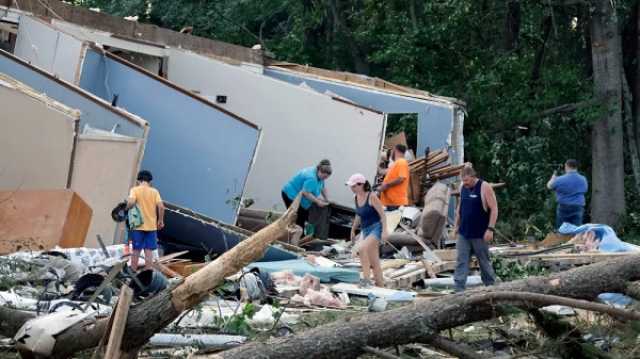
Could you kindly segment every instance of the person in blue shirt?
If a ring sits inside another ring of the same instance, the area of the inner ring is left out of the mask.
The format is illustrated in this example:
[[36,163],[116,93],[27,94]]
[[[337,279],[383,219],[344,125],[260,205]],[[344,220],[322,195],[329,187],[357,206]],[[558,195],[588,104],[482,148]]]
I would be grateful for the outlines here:
[[583,219],[585,203],[585,194],[588,190],[588,184],[586,178],[577,172],[577,161],[574,159],[570,159],[565,162],[564,169],[566,170],[564,175],[558,176],[556,170],[547,184],[548,189],[555,191],[556,199],[558,203],[556,213],[556,230],[565,222],[579,226],[583,224]]
[[281,195],[286,207],[289,208],[294,199],[302,192],[302,196],[299,209],[298,208],[296,223],[304,228],[309,216],[309,210],[312,205],[320,207],[325,207],[329,205],[325,184],[325,180],[331,175],[332,169],[330,161],[324,158],[317,166],[305,168],[297,172],[283,187]]

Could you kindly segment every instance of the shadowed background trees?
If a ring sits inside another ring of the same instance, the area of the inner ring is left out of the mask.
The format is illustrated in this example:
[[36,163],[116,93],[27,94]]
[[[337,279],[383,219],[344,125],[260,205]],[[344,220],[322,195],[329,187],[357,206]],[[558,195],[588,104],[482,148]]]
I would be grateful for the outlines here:
[[[587,219],[617,227],[628,239],[640,232],[640,209],[635,205],[640,187],[640,163],[638,150],[640,106],[639,43],[640,6],[636,0],[408,0],[227,0],[205,1],[179,0],[76,0],[76,4],[93,8],[119,16],[138,16],[138,20],[177,30],[192,26],[193,34],[247,46],[259,44],[277,59],[331,69],[361,73],[463,100],[467,103],[468,114],[465,125],[465,155],[488,181],[507,181],[508,187],[498,191],[503,229],[519,237],[524,233],[541,236],[552,226],[554,201],[545,184],[554,169],[568,158],[576,158],[594,190],[590,194]],[[390,126],[399,130],[414,125],[411,120]]]

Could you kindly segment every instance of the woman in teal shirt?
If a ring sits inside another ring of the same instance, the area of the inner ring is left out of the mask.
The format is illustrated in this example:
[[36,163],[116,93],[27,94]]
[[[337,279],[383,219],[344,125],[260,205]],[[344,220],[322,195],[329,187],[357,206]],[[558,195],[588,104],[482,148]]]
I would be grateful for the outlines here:
[[331,175],[332,171],[330,160],[324,159],[317,166],[305,168],[297,172],[283,187],[281,195],[286,207],[289,208],[294,199],[302,192],[302,196],[300,206],[298,210],[296,223],[304,228],[305,223],[309,215],[309,208],[313,205],[321,207],[325,207],[329,205],[324,181]]

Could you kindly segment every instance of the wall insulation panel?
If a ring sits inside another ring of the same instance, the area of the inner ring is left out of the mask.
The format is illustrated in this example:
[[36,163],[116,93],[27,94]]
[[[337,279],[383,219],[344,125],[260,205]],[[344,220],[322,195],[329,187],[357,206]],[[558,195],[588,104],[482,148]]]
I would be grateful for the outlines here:
[[166,200],[194,210],[224,222],[234,223],[237,215],[237,204],[243,193],[261,132],[255,125],[216,106],[207,101],[188,92],[169,82],[142,70],[114,56],[92,48],[87,51],[82,68],[81,87],[108,101],[112,101],[116,97],[119,106],[148,120],[153,128],[146,147],[143,167],[154,173],[154,183]]
[[226,96],[226,102],[220,105],[260,125],[263,130],[263,136],[252,173],[247,184],[246,197],[255,200],[254,207],[264,209],[284,209],[281,197],[281,188],[299,169],[315,165],[323,158],[329,158],[333,164],[333,175],[327,182],[330,198],[338,204],[353,206],[353,194],[343,183],[353,172],[362,172],[370,181],[374,179],[384,126],[384,116],[379,113],[336,100],[314,91],[273,79],[240,67],[224,63],[207,57],[177,49],[170,49],[168,72],[169,79],[189,90],[197,92],[215,101],[217,96]]
[[0,129],[0,186],[0,190],[25,189],[62,189],[67,187],[77,123],[79,119],[80,113],[48,97],[5,75],[0,73]]
[[385,113],[418,113],[418,141],[416,155],[423,156],[426,147],[434,149],[452,146],[452,156],[456,162],[463,162],[463,138],[461,133],[453,138],[453,133],[458,134],[454,127],[454,122],[463,120],[455,115],[455,105],[407,96],[403,96],[371,88],[362,87],[338,81],[316,77],[312,75],[272,67],[266,68],[264,72],[267,76],[297,85],[304,84],[322,93],[329,91],[364,106],[376,109]]
[[80,126],[82,129],[86,125],[96,128],[107,130],[115,129],[115,133],[138,138],[145,138],[148,128],[146,122],[138,117],[112,106],[101,99],[71,84],[56,78],[50,74],[0,49],[0,73],[4,73],[42,93],[72,108],[80,110],[81,114]]
[[79,68],[83,51],[83,42],[70,35],[61,32],[53,28],[50,24],[46,23],[42,20],[23,15],[20,19],[18,34],[14,51],[15,55],[29,62],[33,65],[53,74],[57,77],[71,83],[75,83],[79,74]]
[[143,140],[128,137],[108,135],[91,135],[83,134],[78,136],[75,159],[73,165],[73,174],[71,188],[79,194],[93,208],[93,218],[88,232],[85,246],[95,248],[100,247],[95,235],[100,234],[107,245],[113,242],[116,234],[116,224],[111,217],[111,211],[116,205],[127,197],[129,190],[134,183],[138,171],[143,149]]

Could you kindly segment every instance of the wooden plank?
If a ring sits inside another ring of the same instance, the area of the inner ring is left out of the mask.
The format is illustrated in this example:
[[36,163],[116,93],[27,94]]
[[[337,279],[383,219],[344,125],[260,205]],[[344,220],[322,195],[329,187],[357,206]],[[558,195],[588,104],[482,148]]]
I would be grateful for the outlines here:
[[158,258],[156,262],[162,263],[166,263],[176,258],[185,254],[189,253],[188,249],[184,251],[177,252]]
[[122,340],[126,325],[129,309],[133,296],[133,290],[124,284],[121,288],[117,307],[114,314],[112,314],[114,318],[106,350],[105,359],[116,359],[120,358],[122,353],[120,349],[122,342]]
[[409,263],[410,263],[410,261],[406,259],[385,259],[387,260],[382,260],[381,267],[382,271],[389,269],[397,269]]
[[424,250],[423,255],[426,259],[436,262],[440,262],[441,260],[425,243],[416,233],[412,231],[409,227],[402,223],[399,223],[400,227],[404,229],[412,238],[416,240]]
[[156,269],[165,275],[171,278],[178,278],[182,279],[184,277],[178,273],[166,266],[162,263],[158,262],[156,262],[152,264]]
[[431,262],[429,261],[423,260],[422,262],[425,269],[430,278],[435,278],[437,277],[435,271]]
[[434,254],[435,254],[443,261],[456,261],[457,259],[457,250],[455,249],[435,249],[437,250],[433,250]]

